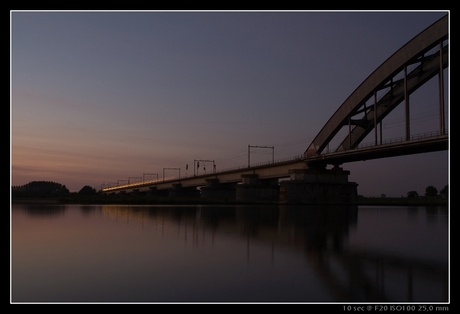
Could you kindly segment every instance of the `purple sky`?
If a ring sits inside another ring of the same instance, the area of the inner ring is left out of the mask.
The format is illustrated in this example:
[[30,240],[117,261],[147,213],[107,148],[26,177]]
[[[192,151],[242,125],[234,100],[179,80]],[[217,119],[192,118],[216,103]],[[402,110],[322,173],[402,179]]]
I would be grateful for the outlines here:
[[[72,193],[87,185],[100,188],[101,184],[141,176],[145,173],[162,173],[164,167],[180,167],[185,175],[185,165],[189,164],[188,174],[193,173],[193,159],[215,160],[218,170],[247,164],[247,145],[275,146],[275,159],[302,154],[327,120],[364,79],[401,46],[447,13],[442,11],[388,12],[266,12],[157,12],[99,12],[11,11],[11,21],[11,184],[20,185],[36,180],[54,181],[66,185]],[[428,184],[441,189],[447,184],[449,171],[448,151],[345,164],[343,168],[351,171],[350,180],[358,183],[358,193],[368,196],[404,196],[412,189],[423,195]],[[436,76],[411,96],[412,134],[439,130],[438,80]],[[383,121],[384,138],[404,136],[404,113],[399,107]],[[271,161],[271,151],[256,149],[250,159],[255,162]],[[449,69],[444,74],[446,81],[446,103],[449,104]]]

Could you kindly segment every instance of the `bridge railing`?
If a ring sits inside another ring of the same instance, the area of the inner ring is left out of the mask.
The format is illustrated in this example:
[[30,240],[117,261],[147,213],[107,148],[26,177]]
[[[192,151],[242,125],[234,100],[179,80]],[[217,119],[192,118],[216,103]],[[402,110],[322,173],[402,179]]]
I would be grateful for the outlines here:
[[119,185],[115,185],[103,188],[102,191],[106,191],[115,190],[123,188],[133,188],[137,186],[142,186],[148,184],[160,183],[166,181],[178,179],[180,177],[168,177],[164,178],[151,180],[140,181],[127,184]]
[[430,131],[432,132],[427,132],[415,134],[410,136],[409,140],[407,140],[405,136],[404,136],[393,138],[382,140],[382,142],[380,143],[375,144],[375,141],[363,143],[359,144],[355,149],[363,148],[382,145],[389,144],[399,143],[409,141],[425,139],[430,138],[434,138],[447,135],[448,134],[447,130],[444,134],[440,131]]

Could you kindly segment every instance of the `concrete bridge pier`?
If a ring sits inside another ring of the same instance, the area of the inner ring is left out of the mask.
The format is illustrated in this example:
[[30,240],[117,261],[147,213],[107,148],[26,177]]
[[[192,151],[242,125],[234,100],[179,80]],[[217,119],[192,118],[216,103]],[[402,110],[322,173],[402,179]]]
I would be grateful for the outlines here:
[[141,192],[140,189],[133,189],[131,193],[128,194],[133,195],[145,195],[145,192]]
[[356,205],[358,202],[357,188],[358,184],[354,182],[348,182],[348,177],[350,172],[338,167],[331,169],[317,169],[313,168],[305,169],[293,169],[289,171],[291,179],[280,182],[280,203],[318,204],[335,204]]
[[207,185],[201,188],[201,198],[206,199],[226,201],[235,200],[236,187],[237,183],[221,183],[216,177],[212,179],[205,179]]
[[191,197],[189,198],[199,197],[199,191],[195,188],[197,187],[183,187],[181,183],[173,184],[173,185],[171,189],[169,189],[169,197],[173,198],[178,197]]
[[266,179],[260,180],[257,174],[241,174],[242,180],[242,184],[238,184],[236,187],[236,201],[249,202],[277,202],[279,199],[279,188],[278,179]]
[[146,195],[153,196],[168,196],[169,194],[169,190],[158,190],[156,186],[152,186],[154,187],[149,187],[149,189],[146,193]]

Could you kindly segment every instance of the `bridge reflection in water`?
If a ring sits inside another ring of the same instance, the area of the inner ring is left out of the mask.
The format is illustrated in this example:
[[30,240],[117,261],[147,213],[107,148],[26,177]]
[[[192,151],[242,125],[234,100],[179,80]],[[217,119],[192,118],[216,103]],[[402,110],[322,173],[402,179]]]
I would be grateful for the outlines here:
[[102,214],[106,217],[122,223],[140,225],[144,228],[158,228],[163,236],[181,236],[187,245],[198,246],[206,241],[211,241],[213,246],[220,236],[236,235],[247,246],[246,255],[247,263],[251,261],[252,247],[263,245],[271,252],[271,261],[275,264],[279,251],[287,248],[304,254],[308,266],[312,268],[337,301],[376,302],[446,302],[448,298],[448,270],[447,263],[428,262],[409,256],[388,254],[377,251],[373,252],[352,247],[348,242],[350,231],[357,227],[358,206],[296,206],[292,205],[236,206],[173,206],[163,207],[102,205]]

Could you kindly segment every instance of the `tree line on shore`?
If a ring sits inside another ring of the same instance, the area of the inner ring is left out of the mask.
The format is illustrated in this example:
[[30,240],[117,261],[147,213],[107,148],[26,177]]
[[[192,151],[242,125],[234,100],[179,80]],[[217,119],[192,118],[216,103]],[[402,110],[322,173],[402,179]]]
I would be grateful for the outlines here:
[[[50,181],[32,181],[26,184],[18,186],[12,186],[11,192],[13,197],[54,197],[67,196],[72,194],[65,185],[58,183]],[[94,195],[98,192],[93,188],[87,185],[86,185],[76,194],[81,195]]]
[[[435,187],[431,185],[427,187],[426,187],[424,196],[429,197],[434,197],[438,196],[447,198],[448,196],[448,185],[444,186],[438,193],[438,189]],[[412,190],[412,191],[407,192],[407,197],[410,198],[414,198],[419,197],[419,195],[417,191]]]

